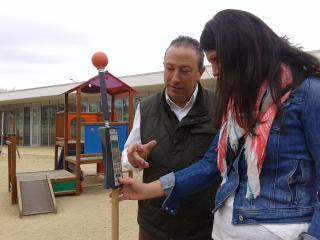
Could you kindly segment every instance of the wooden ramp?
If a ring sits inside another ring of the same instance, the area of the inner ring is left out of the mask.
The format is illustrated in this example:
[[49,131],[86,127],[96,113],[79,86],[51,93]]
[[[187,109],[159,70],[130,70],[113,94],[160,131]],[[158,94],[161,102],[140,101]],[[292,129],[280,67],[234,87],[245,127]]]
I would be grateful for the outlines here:
[[37,214],[53,212],[56,214],[57,210],[55,198],[52,187],[51,182],[48,178],[44,179],[20,180],[18,178],[17,184],[18,200],[20,216]]
[[75,175],[65,170],[55,170],[51,171],[47,171],[29,172],[18,173],[16,174],[17,178],[17,181],[29,181],[43,179],[49,179],[50,181],[55,195],[64,195],[75,194],[76,192],[76,179]]

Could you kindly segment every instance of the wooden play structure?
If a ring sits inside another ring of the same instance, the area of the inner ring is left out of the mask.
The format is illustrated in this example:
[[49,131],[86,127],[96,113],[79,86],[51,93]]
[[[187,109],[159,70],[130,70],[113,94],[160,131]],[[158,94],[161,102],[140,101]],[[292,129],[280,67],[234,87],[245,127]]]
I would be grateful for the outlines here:
[[72,194],[76,193],[75,186],[76,182],[75,175],[65,170],[58,170],[34,172],[26,172],[16,173],[16,134],[12,133],[7,136],[6,144],[8,145],[8,191],[11,192],[11,200],[12,204],[18,203],[20,216],[52,212],[56,213],[57,209],[55,199],[55,195]]
[[[62,168],[71,172],[76,176],[76,194],[80,195],[81,173],[81,164],[97,164],[97,173],[102,173],[104,168],[100,143],[97,132],[98,127],[104,125],[103,119],[101,113],[87,113],[81,112],[82,94],[100,94],[100,85],[98,76],[95,76],[87,81],[65,92],[64,111],[56,113],[56,137],[54,165],[56,169]],[[114,76],[110,73],[106,71],[105,74],[106,87],[107,92],[111,97],[111,125],[115,126],[122,135],[122,145],[123,145],[133,125],[134,109],[134,97],[137,93],[135,90]],[[115,111],[115,99],[129,98],[129,108],[128,121],[124,122],[117,121]],[[75,92],[76,104],[76,112],[68,112],[69,100],[70,94]],[[75,123],[75,138],[72,136],[71,131],[72,122]],[[59,157],[59,150],[63,151],[63,158]],[[132,172],[129,172],[129,176],[132,176]]]
[[[56,136],[54,166],[54,170],[49,171],[27,172],[16,173],[17,138],[15,126],[15,116],[13,111],[13,117],[12,124],[13,126],[12,133],[6,135],[6,143],[8,146],[8,191],[11,192],[11,201],[13,205],[18,203],[20,216],[52,212],[56,213],[57,209],[55,199],[56,195],[74,194],[79,195],[81,191],[81,164],[97,164],[97,173],[103,173],[104,169],[100,142],[98,136],[98,128],[104,125],[103,118],[101,113],[87,113],[81,112],[81,94],[98,94],[100,90],[98,75],[85,82],[65,92],[65,107],[63,112],[56,112]],[[105,78],[107,89],[106,89],[112,100],[111,109],[112,120],[110,124],[117,128],[120,138],[119,142],[122,148],[133,124],[134,106],[134,96],[138,93],[129,86],[118,79],[108,72],[105,72]],[[117,121],[115,111],[115,99],[118,98],[122,99],[127,97],[129,100],[129,119],[125,122],[121,122]],[[76,103],[76,112],[72,113],[68,111],[69,95],[75,91]],[[71,127],[75,127],[75,137],[71,132]],[[62,152],[62,158],[58,157],[60,149],[60,157]],[[132,176],[132,172],[128,172],[129,176]]]
[[20,216],[52,212],[57,212],[57,209],[55,199],[55,195],[72,194],[76,193],[75,189],[76,183],[75,175],[65,170],[58,170],[34,172],[26,172],[16,173],[16,156],[18,152],[17,147],[16,122],[14,111],[11,111],[12,125],[11,129],[13,133],[8,133],[6,136],[6,143],[8,147],[8,191],[11,192],[11,201],[13,205],[18,203]]

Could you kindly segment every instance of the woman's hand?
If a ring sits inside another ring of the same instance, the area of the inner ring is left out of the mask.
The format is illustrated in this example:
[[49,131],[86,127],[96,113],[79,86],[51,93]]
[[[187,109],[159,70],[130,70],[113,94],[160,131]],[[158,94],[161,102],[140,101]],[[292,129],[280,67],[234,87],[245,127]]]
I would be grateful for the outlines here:
[[[121,185],[119,192],[119,201],[126,200],[143,200],[158,197],[164,196],[164,192],[162,188],[159,180],[150,183],[146,183],[140,182],[132,178],[125,177],[123,178],[119,178]],[[112,193],[110,193],[110,197],[112,197]]]
[[138,182],[138,181],[132,178],[128,178],[126,177],[124,178],[120,178],[119,181],[122,184],[119,193],[119,199],[120,201],[125,200],[141,200],[145,199],[146,188],[146,184],[142,182]]

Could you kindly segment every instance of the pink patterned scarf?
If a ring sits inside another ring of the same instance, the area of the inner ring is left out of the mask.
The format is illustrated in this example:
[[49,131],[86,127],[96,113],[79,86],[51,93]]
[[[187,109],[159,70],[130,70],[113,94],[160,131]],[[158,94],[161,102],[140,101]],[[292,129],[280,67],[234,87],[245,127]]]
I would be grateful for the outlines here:
[[[244,143],[245,157],[247,164],[247,172],[248,180],[246,198],[249,199],[255,199],[260,193],[260,182],[259,177],[265,158],[265,152],[270,130],[278,109],[277,105],[273,101],[269,90],[268,89],[268,83],[264,82],[259,91],[256,106],[257,117],[258,121],[254,129],[255,135],[250,134],[238,124],[234,112],[232,99],[229,100],[227,114],[223,117],[220,131],[219,140],[217,151],[218,151],[218,168],[220,171],[223,178],[222,185],[227,181],[227,165],[226,161],[227,143],[228,142],[235,153],[238,149],[239,139],[244,136]],[[292,83],[292,73],[288,65],[281,64],[281,69],[282,89]],[[281,103],[287,100],[290,94],[290,90],[281,97]]]

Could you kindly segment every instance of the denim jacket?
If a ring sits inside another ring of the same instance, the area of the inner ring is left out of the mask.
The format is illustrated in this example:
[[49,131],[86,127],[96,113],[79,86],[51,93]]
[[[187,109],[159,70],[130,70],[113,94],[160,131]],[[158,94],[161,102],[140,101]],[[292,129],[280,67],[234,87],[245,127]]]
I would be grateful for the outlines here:
[[[245,197],[247,188],[246,164],[242,148],[232,159],[229,154],[228,180],[219,189],[216,195],[214,211],[218,209],[233,192],[235,194],[232,223],[237,225],[246,224],[273,223],[295,223],[310,222],[310,226],[306,235],[306,239],[320,239],[320,205],[318,197],[320,189],[320,79],[315,77],[308,77],[297,88],[292,91],[288,100],[283,103],[273,123],[270,132],[266,150],[266,157],[260,175],[260,182],[261,194],[255,199],[249,200]],[[217,135],[202,160],[185,169],[164,176],[161,182],[167,178],[172,180],[172,184],[169,184],[168,189],[164,188],[168,192],[167,197],[163,204],[163,208],[173,215],[178,211],[180,198],[209,186],[212,181],[220,174],[217,168],[217,146],[219,133]]]

